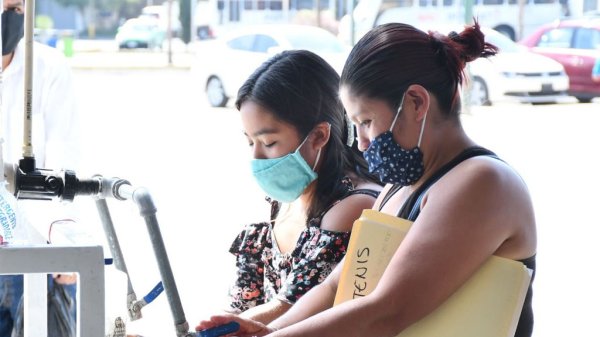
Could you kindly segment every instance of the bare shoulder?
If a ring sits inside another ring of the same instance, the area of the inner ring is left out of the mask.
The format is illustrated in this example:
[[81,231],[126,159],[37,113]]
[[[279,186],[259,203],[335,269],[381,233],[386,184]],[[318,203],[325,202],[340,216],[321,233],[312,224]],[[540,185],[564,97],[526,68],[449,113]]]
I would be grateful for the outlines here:
[[[487,240],[489,244],[488,248],[498,253],[506,249],[509,256],[528,257],[535,249],[535,219],[533,207],[529,192],[525,182],[515,170],[504,162],[494,158],[481,156],[468,159],[451,171],[432,187],[421,207],[425,219],[435,219],[431,224],[438,224],[440,228],[450,225],[455,230],[462,229],[471,235],[479,235],[482,241]],[[441,230],[452,230],[448,227]]]
[[469,194],[482,194],[495,198],[505,195],[514,197],[522,194],[527,195],[529,194],[525,183],[521,176],[510,166],[506,163],[498,159],[485,156],[480,156],[466,160],[440,180],[440,186],[447,187],[463,188],[461,192]]
[[321,228],[333,231],[337,231],[344,232],[351,231],[354,221],[359,218],[360,215],[364,209],[371,209],[375,202],[375,198],[366,194],[353,194],[343,199],[330,209],[324,216],[321,223]]

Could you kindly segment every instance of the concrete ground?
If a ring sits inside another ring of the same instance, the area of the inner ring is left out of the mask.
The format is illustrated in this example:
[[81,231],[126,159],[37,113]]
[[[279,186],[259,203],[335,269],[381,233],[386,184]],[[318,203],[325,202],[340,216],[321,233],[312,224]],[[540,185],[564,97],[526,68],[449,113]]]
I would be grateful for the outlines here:
[[[174,68],[189,69],[193,60],[194,54],[194,42],[186,46],[180,39],[173,39],[170,48],[168,43],[164,44],[162,50],[133,49],[131,50],[119,50],[114,40],[75,40],[73,47],[74,53],[67,58],[73,69],[141,69],[164,68]],[[56,49],[64,50],[62,45],[58,44]]]

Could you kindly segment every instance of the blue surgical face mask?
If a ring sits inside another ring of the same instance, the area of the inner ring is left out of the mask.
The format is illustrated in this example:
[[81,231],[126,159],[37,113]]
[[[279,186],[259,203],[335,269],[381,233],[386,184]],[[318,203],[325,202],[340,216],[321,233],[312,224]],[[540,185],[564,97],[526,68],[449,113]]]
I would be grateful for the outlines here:
[[301,155],[299,151],[308,138],[308,135],[294,152],[278,158],[268,159],[253,159],[251,163],[252,172],[258,184],[269,197],[278,201],[288,203],[297,199],[303,192],[309,184],[317,178],[317,174],[314,170],[318,162],[320,155],[320,148],[317,153],[317,157],[313,168],[309,166]]
[[393,138],[392,130],[399,115],[402,109],[404,99],[403,95],[400,105],[389,130],[379,135],[372,141],[367,149],[363,154],[368,164],[370,173],[378,173],[381,182],[406,186],[411,185],[420,179],[424,172],[423,155],[419,147],[421,142],[427,114],[423,120],[417,146],[409,150],[404,149],[397,144]]

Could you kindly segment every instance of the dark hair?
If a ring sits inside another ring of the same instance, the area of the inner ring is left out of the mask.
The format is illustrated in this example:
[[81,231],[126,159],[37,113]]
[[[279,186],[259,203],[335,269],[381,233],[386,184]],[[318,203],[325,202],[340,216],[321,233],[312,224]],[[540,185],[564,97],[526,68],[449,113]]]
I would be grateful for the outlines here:
[[380,99],[388,103],[392,111],[397,109],[404,92],[411,84],[421,85],[438,99],[442,112],[451,117],[457,117],[460,110],[460,101],[458,97],[458,90],[465,77],[464,70],[466,63],[481,57],[488,57],[496,54],[498,48],[486,42],[477,22],[475,24],[467,27],[460,33],[452,32],[447,36],[434,32],[426,33],[406,24],[398,23],[390,23],[375,27],[362,38],[352,50],[346,62],[341,78],[341,85],[346,87],[352,95]]
[[238,110],[245,101],[252,101],[266,108],[278,119],[295,127],[301,136],[306,137],[320,122],[327,122],[331,125],[330,137],[321,154],[322,162],[318,175],[315,193],[307,212],[308,219],[316,217],[326,210],[334,201],[342,197],[347,190],[339,183],[347,172],[354,172],[357,176],[374,182],[377,180],[368,174],[366,162],[358,149],[347,145],[349,135],[348,130],[349,125],[342,105],[339,99],[339,76],[329,64],[316,54],[305,50],[295,50],[285,51],[274,56],[260,66],[246,81],[239,90],[235,104]]

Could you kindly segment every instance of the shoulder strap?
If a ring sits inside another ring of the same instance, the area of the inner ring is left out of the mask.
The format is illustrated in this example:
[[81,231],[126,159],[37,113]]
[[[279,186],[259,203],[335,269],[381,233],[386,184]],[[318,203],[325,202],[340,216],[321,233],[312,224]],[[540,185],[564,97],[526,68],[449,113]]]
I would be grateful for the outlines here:
[[397,216],[408,220],[415,221],[420,212],[420,205],[426,191],[443,176],[463,161],[470,158],[483,155],[493,157],[499,159],[493,152],[482,147],[476,146],[466,149],[450,161],[443,166],[430,177],[415,191],[411,195],[401,208],[397,215]]
[[354,189],[350,190],[344,195],[340,198],[332,203],[324,210],[319,214],[320,219],[321,218],[334,206],[339,202],[347,197],[352,195],[359,194],[368,195],[376,199],[377,199],[379,195],[379,191],[374,190],[364,188],[366,189]]
[[356,189],[349,192],[348,196],[351,195],[359,194],[368,195],[372,197],[376,198],[379,196],[379,192],[375,190],[369,189]]
[[402,186],[398,184],[394,184],[388,191],[384,197],[383,198],[379,206],[379,211],[381,211],[384,205],[389,201],[392,196],[402,188]]

